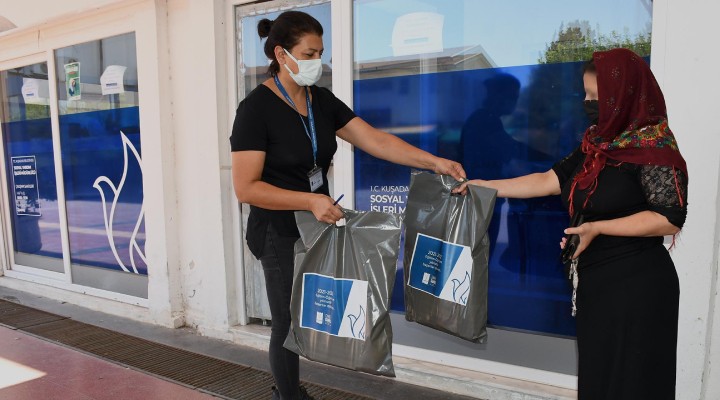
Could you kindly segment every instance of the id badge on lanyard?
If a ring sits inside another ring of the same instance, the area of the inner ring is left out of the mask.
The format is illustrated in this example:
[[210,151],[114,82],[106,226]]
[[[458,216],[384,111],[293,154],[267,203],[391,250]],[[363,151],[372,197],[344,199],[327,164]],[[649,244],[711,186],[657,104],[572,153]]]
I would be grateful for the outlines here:
[[295,104],[292,100],[276,75],[275,74],[274,79],[277,86],[280,91],[293,108],[297,111],[306,133],[312,144],[314,167],[308,172],[308,176],[311,192],[315,192],[324,185],[323,173],[322,168],[317,166],[317,139],[311,102],[307,86],[305,89],[309,124],[310,128],[309,131],[304,121]]
[[311,191],[314,192],[323,186],[324,182],[323,178],[322,169],[316,166],[306,175],[308,175],[310,186]]

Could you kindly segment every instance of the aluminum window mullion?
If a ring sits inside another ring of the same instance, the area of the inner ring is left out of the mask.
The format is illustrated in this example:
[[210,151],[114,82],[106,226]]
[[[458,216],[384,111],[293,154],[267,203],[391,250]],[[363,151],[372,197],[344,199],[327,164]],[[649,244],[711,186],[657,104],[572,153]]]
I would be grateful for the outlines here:
[[54,158],[54,162],[56,174],[56,182],[61,241],[63,258],[63,263],[65,274],[65,279],[68,283],[72,283],[71,258],[69,240],[69,230],[68,225],[63,172],[61,146],[59,119],[59,114],[56,67],[55,63],[54,50],[50,48],[47,52],[48,74],[49,88],[52,135]]
[[[332,23],[331,32],[333,44],[332,54],[333,66],[333,73],[332,77],[333,91],[336,97],[344,102],[348,107],[353,108],[353,77],[354,71],[353,10],[354,2],[345,0],[331,0],[331,19]],[[333,187],[336,197],[340,194],[352,194],[345,197],[345,206],[351,209],[355,209],[354,182],[354,152],[353,147],[350,143],[338,138],[338,149],[333,162]]]
[[[249,321],[246,302],[245,287],[244,244],[241,221],[242,217],[241,206],[235,197],[234,191],[231,191],[230,209],[232,221],[232,233],[233,261],[235,268],[234,291],[231,291],[236,308],[234,316],[238,325],[247,325]],[[239,86],[240,79],[237,74],[239,63],[239,34],[241,27],[236,14],[236,8],[242,3],[237,1],[231,1],[226,4],[226,38],[228,38],[226,45],[228,90],[227,94],[229,123],[231,127],[238,102]],[[230,178],[229,187],[233,187],[232,178]],[[229,153],[229,146],[226,140],[225,144]],[[231,164],[225,167],[231,169]]]
[[2,236],[4,240],[0,241],[0,262],[2,262],[0,269],[0,276],[4,275],[5,269],[11,269],[14,264],[13,246],[12,241],[13,233],[10,221],[12,217],[10,211],[10,205],[8,197],[8,189],[5,150],[5,145],[3,140],[4,136],[2,120],[0,117],[0,190],[2,190],[2,194],[0,194],[0,206],[1,214],[0,221],[2,222],[0,227]]

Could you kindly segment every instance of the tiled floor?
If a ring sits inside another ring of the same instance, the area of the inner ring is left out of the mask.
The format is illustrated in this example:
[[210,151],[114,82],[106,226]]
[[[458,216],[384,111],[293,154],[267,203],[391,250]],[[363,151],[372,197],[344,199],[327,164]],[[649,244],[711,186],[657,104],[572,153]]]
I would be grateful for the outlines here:
[[109,400],[113,399],[138,400],[166,399],[171,400],[200,400],[217,398],[107,361],[58,345],[39,339],[19,331],[0,327],[0,400]]

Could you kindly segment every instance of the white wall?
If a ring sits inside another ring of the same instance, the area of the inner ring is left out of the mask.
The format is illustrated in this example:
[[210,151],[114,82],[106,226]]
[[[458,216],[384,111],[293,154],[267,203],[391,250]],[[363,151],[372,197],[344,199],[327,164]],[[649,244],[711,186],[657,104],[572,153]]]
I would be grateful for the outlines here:
[[[717,271],[712,292],[712,307],[714,310],[711,315],[710,326],[708,332],[708,346],[707,357],[705,361],[705,369],[703,372],[703,384],[702,399],[720,399],[720,307],[717,306],[719,298],[717,286]],[[720,264],[715,265],[720,267]]]
[[180,284],[183,274],[178,256],[179,240],[177,233],[179,220],[176,207],[176,184],[174,148],[175,139],[172,130],[172,103],[168,97],[156,95],[160,93],[171,93],[170,89],[167,10],[163,1],[148,1],[137,8],[143,9],[135,23],[138,60],[138,75],[140,90],[140,113],[143,155],[143,178],[146,236],[146,252],[149,267],[148,294],[150,313],[155,322],[179,328],[185,324],[184,310],[180,288]]
[[178,220],[179,255],[183,277],[181,290],[185,306],[186,323],[199,328],[201,332],[220,334],[227,331],[229,315],[234,314],[234,270],[232,262],[232,247],[228,245],[230,236],[223,231],[224,223],[230,223],[231,212],[225,212],[228,182],[221,179],[221,163],[220,155],[229,152],[229,148],[220,146],[229,140],[227,120],[226,80],[224,34],[224,2],[220,0],[167,0],[171,93],[168,98],[172,103],[172,130],[175,138],[176,190]]
[[681,285],[677,385],[678,399],[720,399],[720,387],[717,370],[720,366],[718,326],[720,319],[716,319],[718,256],[718,200],[720,161],[720,127],[717,123],[720,87],[720,54],[717,50],[718,27],[716,18],[720,10],[720,4],[713,0],[655,0],[654,5],[652,67],[664,92],[669,114],[669,120],[688,165],[689,183],[688,218],[672,255],[677,267]]

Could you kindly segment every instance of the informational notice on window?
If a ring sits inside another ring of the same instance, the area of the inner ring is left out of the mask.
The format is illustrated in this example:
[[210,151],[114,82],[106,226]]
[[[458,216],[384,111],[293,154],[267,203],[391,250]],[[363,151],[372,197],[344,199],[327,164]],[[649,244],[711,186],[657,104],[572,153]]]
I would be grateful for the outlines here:
[[120,65],[109,65],[100,77],[101,91],[102,95],[119,94],[124,93],[124,74],[127,68],[127,67]]
[[64,65],[66,82],[67,98],[69,100],[80,100],[81,98],[80,68],[80,62],[74,62]]
[[12,173],[15,197],[15,206],[17,215],[35,216],[41,216],[36,161],[35,156],[19,156],[15,157],[11,157]]
[[336,336],[365,340],[366,334],[366,311],[368,299],[368,285],[367,281],[337,278],[313,273],[303,273],[300,327],[306,328]]
[[47,80],[23,77],[23,84],[21,90],[24,102],[27,104],[47,104],[47,100],[49,96],[49,89]]
[[428,293],[436,297],[463,305],[467,304],[470,293],[472,278],[472,268],[473,262],[470,247],[451,243],[426,235],[418,234],[410,265],[409,278],[409,286]]

